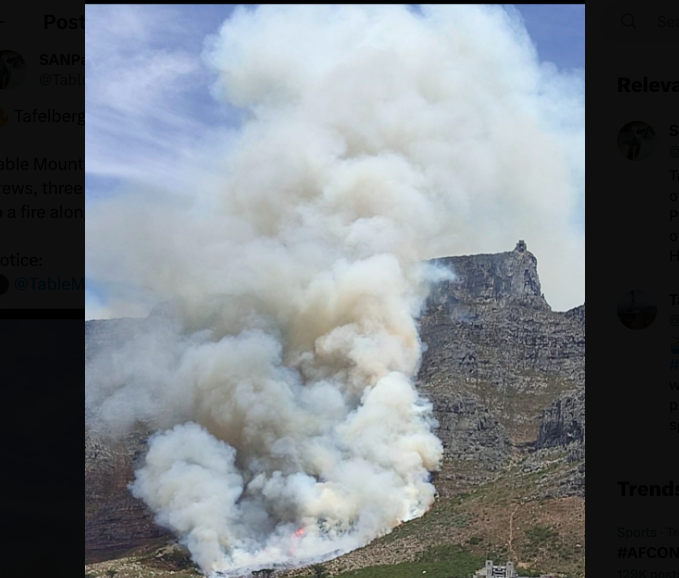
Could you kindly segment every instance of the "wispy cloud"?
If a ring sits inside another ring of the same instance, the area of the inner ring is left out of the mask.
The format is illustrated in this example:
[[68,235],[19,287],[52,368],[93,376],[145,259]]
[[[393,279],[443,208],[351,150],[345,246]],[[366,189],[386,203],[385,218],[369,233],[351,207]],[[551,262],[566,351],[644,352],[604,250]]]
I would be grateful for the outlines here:
[[[146,186],[159,187],[179,192],[193,187],[208,164],[206,151],[222,147],[230,129],[238,124],[239,112],[214,100],[210,93],[215,74],[205,65],[201,56],[206,33],[215,32],[232,8],[226,7],[186,7],[117,5],[113,6],[86,6],[87,27],[86,32],[86,183],[88,207],[103,197],[118,194],[121,188]],[[119,300],[113,302],[94,284],[86,293],[85,313],[87,319],[124,315],[142,315],[143,311],[132,310]]]
[[191,26],[186,26],[186,14],[178,7],[117,5],[86,7],[88,23],[86,34],[86,103],[87,121],[86,126],[87,174],[147,182],[180,188],[184,183],[187,170],[178,168],[191,162],[201,144],[218,137],[214,127],[215,116],[222,120],[230,113],[216,106],[209,96],[211,75],[200,58],[202,44],[197,41]]

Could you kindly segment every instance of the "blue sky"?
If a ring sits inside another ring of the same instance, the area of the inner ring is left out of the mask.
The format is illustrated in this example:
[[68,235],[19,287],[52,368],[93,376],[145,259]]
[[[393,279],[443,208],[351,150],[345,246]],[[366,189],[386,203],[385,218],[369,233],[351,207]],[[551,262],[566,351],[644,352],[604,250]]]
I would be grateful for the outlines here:
[[[178,191],[192,186],[193,174],[184,167],[192,165],[199,174],[204,151],[226,144],[239,122],[239,112],[216,101],[209,92],[215,77],[201,58],[206,37],[217,32],[222,22],[229,18],[233,10],[232,6],[93,5],[85,7],[88,24],[86,31],[87,75],[86,98],[86,205],[125,186],[157,186]],[[585,68],[585,5],[516,5],[542,60],[552,62],[561,69]],[[107,316],[108,291],[87,276],[86,318]]]
[[585,68],[585,5],[524,5],[520,4],[516,6],[523,16],[527,29],[543,60],[553,62],[563,68]]

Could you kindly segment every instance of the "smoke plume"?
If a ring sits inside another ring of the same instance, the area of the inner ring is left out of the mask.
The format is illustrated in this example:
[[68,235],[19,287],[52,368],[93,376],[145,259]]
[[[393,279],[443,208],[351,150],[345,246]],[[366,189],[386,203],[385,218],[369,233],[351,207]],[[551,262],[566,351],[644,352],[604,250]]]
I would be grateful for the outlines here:
[[[158,523],[178,534],[205,573],[322,559],[360,546],[428,510],[435,496],[429,473],[438,468],[443,450],[432,429],[431,407],[412,386],[422,352],[416,322],[431,283],[449,274],[422,264],[425,258],[461,252],[473,240],[509,249],[522,237],[571,274],[569,260],[583,257],[578,236],[570,229],[582,176],[583,103],[580,79],[540,63],[517,16],[495,7],[435,6],[417,14],[401,6],[264,6],[237,10],[205,48],[205,58],[220,75],[213,94],[243,109],[244,121],[226,149],[211,153],[213,170],[182,196],[138,189],[92,205],[86,225],[88,273],[103,284],[125,283],[124,298],[170,303],[122,346],[108,348],[86,365],[86,410],[91,426],[115,433],[144,423],[156,431],[131,490],[155,512]],[[562,274],[556,265],[547,276],[556,287]]]

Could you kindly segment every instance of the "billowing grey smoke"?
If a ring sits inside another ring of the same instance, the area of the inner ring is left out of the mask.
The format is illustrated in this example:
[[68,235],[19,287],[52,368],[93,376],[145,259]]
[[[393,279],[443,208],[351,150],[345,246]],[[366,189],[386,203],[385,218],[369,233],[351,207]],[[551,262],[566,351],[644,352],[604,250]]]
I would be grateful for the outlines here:
[[205,572],[318,559],[332,553],[356,548],[401,522],[423,514],[434,500],[428,472],[438,467],[442,445],[431,432],[430,406],[419,397],[410,380],[417,368],[420,350],[414,319],[420,301],[417,279],[425,280],[424,270],[410,264],[413,279],[407,279],[398,260],[386,254],[362,260],[338,261],[330,271],[319,271],[294,304],[267,312],[266,304],[235,296],[207,300],[202,305],[206,319],[183,310],[188,329],[160,316],[150,319],[146,329],[119,348],[96,357],[86,366],[87,404],[95,426],[106,429],[130,427],[139,419],[160,429],[180,424],[150,439],[150,450],[131,490],[157,513],[157,522],[179,534]]
[[557,265],[546,274],[554,286],[574,269],[568,259],[582,259],[582,249],[569,224],[582,174],[583,92],[577,79],[540,64],[521,24],[501,9],[471,6],[431,7],[420,16],[402,7],[321,7],[263,6],[254,10],[237,10],[206,49],[206,57],[221,75],[214,92],[245,110],[247,118],[228,151],[214,152],[214,172],[200,179],[184,200],[139,190],[101,203],[88,214],[86,265],[91,276],[102,282],[122,282],[139,297],[173,303],[174,314],[156,318],[143,334],[99,356],[86,366],[86,403],[92,426],[116,432],[143,421],[157,430],[131,491],[155,511],[159,523],[179,534],[205,573],[313,559],[356,548],[429,509],[435,493],[428,476],[441,460],[441,444],[433,434],[429,403],[420,399],[412,383],[422,353],[416,321],[431,282],[445,274],[421,265],[424,258],[462,251],[473,238],[507,247],[524,237]]

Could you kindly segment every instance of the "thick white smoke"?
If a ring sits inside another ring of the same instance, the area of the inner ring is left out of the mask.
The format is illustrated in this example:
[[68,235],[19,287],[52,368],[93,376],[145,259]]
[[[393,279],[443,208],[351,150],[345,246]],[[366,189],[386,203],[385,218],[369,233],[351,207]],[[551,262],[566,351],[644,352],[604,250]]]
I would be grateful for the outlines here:
[[[435,493],[427,472],[437,469],[442,447],[432,432],[429,404],[420,399],[412,383],[422,353],[415,322],[432,279],[441,274],[422,265],[423,258],[463,252],[471,237],[509,249],[522,237],[572,272],[564,259],[584,257],[569,224],[582,174],[583,101],[579,80],[541,65],[521,24],[499,7],[435,6],[418,15],[401,6],[263,6],[253,10],[238,9],[206,49],[206,57],[221,75],[214,92],[245,110],[248,118],[228,149],[215,156],[215,169],[181,199],[139,190],[99,204],[88,214],[86,266],[99,282],[124,282],[155,301],[171,301],[175,311],[169,318],[157,317],[144,332],[114,351],[105,352],[86,366],[87,410],[99,427],[118,430],[142,421],[163,432],[154,437],[132,490],[156,512],[158,522],[180,535],[205,573],[321,558],[360,546],[430,508]],[[560,279],[556,262],[550,282]]]

